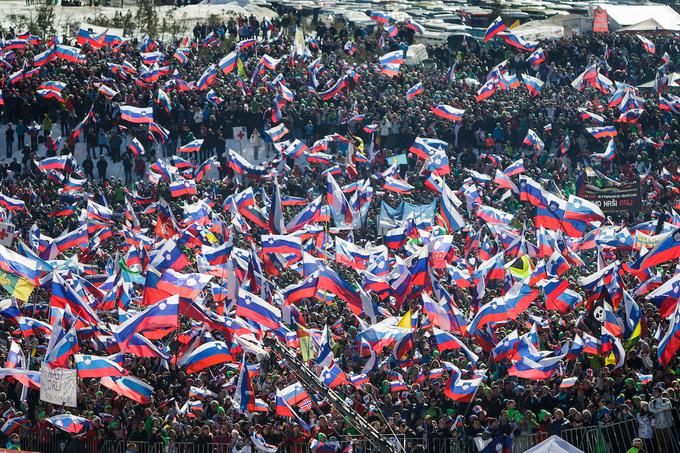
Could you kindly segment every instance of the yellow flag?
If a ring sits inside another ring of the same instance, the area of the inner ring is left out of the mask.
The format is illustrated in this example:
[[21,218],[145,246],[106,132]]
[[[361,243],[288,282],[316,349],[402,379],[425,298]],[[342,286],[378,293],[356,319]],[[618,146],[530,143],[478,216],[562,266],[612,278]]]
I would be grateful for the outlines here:
[[404,314],[404,315],[401,319],[397,325],[398,327],[407,329],[411,329],[412,327],[412,323],[411,319],[412,317],[412,313],[410,309]]
[[513,261],[508,265],[506,267],[513,276],[520,279],[524,279],[530,276],[532,269],[532,264],[530,259],[527,255],[523,255]]
[[316,357],[316,353],[314,347],[312,343],[312,339],[308,331],[304,327],[299,324],[296,324],[296,332],[298,337],[301,356],[303,361],[308,361],[313,359]]
[[610,353],[608,357],[605,360],[605,366],[612,365],[616,365],[617,361],[615,355],[612,353]]
[[297,27],[296,28],[294,43],[295,41],[295,50],[297,55],[304,55],[305,51],[305,39],[304,34],[301,28]]
[[247,79],[247,75],[242,61],[239,57],[237,60],[237,68],[238,76],[242,79]]
[[12,296],[25,302],[27,302],[34,288],[33,283],[29,281],[19,277],[16,275],[0,271],[0,285]]
[[520,23],[519,19],[518,19],[513,22],[513,24],[508,28],[512,29],[517,27],[521,24]]

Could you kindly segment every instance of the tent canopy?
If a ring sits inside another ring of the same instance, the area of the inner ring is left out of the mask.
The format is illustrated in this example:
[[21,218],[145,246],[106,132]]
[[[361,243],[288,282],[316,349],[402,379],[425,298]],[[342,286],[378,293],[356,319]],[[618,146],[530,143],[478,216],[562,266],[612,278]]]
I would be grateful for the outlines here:
[[[676,72],[668,74],[668,87],[680,87],[680,73]],[[654,80],[652,80],[637,86],[639,88],[654,88]]]
[[665,25],[661,23],[655,18],[649,18],[638,23],[622,28],[617,31],[622,32],[634,32],[657,31],[680,31],[680,24],[667,24]]
[[584,453],[584,452],[556,435],[554,435],[525,452],[526,453]]
[[602,4],[601,4],[599,5],[606,10],[610,20],[616,23],[621,28],[637,24],[650,18],[654,19],[660,24],[662,29],[669,29],[680,24],[680,15],[668,5],[653,4],[649,5]]

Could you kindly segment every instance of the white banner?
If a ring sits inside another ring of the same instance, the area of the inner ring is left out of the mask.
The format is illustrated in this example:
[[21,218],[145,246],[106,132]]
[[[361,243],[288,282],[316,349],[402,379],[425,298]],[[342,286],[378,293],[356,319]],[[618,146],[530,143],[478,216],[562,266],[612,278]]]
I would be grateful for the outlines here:
[[10,248],[15,237],[15,226],[10,223],[0,223],[0,244]]
[[77,373],[75,369],[50,369],[44,362],[41,366],[41,375],[40,400],[58,405],[63,405],[71,407],[77,407]]

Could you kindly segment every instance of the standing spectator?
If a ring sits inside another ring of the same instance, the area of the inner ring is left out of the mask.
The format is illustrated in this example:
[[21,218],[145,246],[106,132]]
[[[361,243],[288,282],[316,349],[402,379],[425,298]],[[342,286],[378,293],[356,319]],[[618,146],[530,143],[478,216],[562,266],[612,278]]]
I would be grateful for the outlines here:
[[638,424],[638,435],[644,442],[645,450],[650,452],[654,450],[653,446],[654,426],[654,418],[649,409],[649,402],[643,401],[640,406],[640,411],[636,416],[636,420]]
[[13,150],[14,136],[14,129],[12,123],[8,123],[7,128],[5,132],[6,138],[6,156],[7,158],[11,158]]
[[82,165],[85,176],[91,179],[94,179],[93,171],[94,167],[94,164],[92,160],[90,155],[87,155],[85,159],[83,160]]
[[120,155],[122,143],[122,138],[115,128],[114,128],[111,133],[109,140],[109,149],[111,158],[114,163],[120,161]]
[[125,184],[129,186],[132,182],[132,169],[133,163],[130,152],[126,152],[124,157],[123,160],[123,164],[125,179]]
[[97,167],[99,175],[99,176],[102,180],[103,183],[106,178],[106,174],[108,165],[108,163],[106,159],[102,154],[99,159],[97,163]]
[[106,148],[108,152],[109,151],[108,144],[108,138],[106,132],[103,127],[99,127],[98,135],[97,140],[100,152],[100,158],[103,156],[104,152],[104,148]]
[[87,153],[90,158],[96,157],[96,149],[98,138],[95,132],[93,127],[88,127],[86,134],[86,141]]
[[43,139],[46,139],[47,135],[51,133],[52,129],[52,121],[47,112],[43,114],[42,127]]
[[22,150],[24,146],[25,142],[25,139],[26,127],[23,121],[24,120],[19,119],[17,123],[16,129],[17,141],[17,148],[18,150]]
[[136,157],[135,160],[135,166],[136,180],[141,181],[144,175],[145,169],[146,169],[146,165],[144,161],[140,157]]
[[673,445],[677,445],[677,441],[673,437],[671,430],[673,423],[672,407],[671,402],[666,396],[666,393],[662,391],[663,383],[658,383],[653,390],[653,398],[649,406],[649,410],[654,416],[654,421],[655,435],[660,451],[671,451]]

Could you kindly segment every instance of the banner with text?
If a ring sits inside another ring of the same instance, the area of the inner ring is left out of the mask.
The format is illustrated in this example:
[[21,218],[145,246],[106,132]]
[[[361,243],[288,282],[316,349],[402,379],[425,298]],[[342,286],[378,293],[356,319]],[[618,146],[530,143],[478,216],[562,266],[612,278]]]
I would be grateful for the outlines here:
[[46,364],[42,364],[41,369],[41,377],[40,400],[58,405],[63,405],[71,407],[77,407],[77,371],[74,369],[50,369]]
[[599,32],[608,33],[608,15],[605,9],[598,6],[594,10],[593,14],[594,16],[593,28],[593,32]]
[[620,186],[610,186],[602,188],[589,184],[585,184],[585,192],[583,198],[592,201],[600,207],[604,214],[617,215],[625,215],[639,212],[641,208],[641,199],[639,182],[621,184]]

